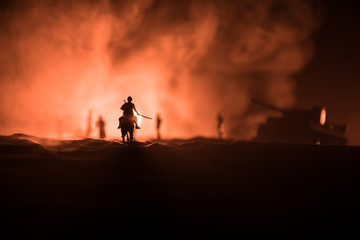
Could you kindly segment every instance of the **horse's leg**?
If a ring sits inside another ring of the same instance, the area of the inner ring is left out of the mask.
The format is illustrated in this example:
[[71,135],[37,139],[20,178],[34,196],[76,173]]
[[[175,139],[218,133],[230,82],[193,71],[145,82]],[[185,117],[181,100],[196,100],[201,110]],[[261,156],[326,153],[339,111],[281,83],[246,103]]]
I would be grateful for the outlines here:
[[121,130],[122,136],[123,144],[125,144],[125,136],[123,128]]
[[134,128],[132,128],[129,133],[130,133],[130,141],[133,141],[133,136]]

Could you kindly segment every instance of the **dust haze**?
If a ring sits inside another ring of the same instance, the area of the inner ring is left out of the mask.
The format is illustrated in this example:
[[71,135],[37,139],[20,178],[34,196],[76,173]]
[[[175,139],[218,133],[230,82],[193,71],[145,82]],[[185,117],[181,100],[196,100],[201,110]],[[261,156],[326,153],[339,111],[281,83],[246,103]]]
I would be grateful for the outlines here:
[[[34,1],[18,1],[1,1],[0,7],[0,94],[0,134],[25,133],[43,137],[76,138],[85,136],[88,114],[91,109],[95,121],[100,114],[106,120],[107,137],[120,137],[117,125],[123,100],[132,95],[138,111],[153,118],[159,112],[163,118],[162,136],[166,138],[201,136],[211,137],[216,136],[216,116],[220,110],[224,116],[226,137],[249,139],[255,136],[259,124],[265,121],[268,113],[255,111],[249,107],[251,97],[257,98],[279,107],[292,107],[295,103],[294,89],[297,85],[291,76],[300,71],[311,59],[313,52],[311,37],[323,20],[322,4],[318,1],[296,0],[186,1],[152,1],[148,0],[126,1]],[[138,137],[155,137],[155,122],[143,119]],[[93,138],[97,135],[93,130]]]

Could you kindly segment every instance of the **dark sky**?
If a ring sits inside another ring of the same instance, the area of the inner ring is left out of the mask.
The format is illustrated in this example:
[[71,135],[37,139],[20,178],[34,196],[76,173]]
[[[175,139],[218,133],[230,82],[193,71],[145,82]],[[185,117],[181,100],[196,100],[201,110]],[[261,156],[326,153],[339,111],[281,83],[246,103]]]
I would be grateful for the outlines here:
[[324,1],[325,9],[325,18],[323,24],[313,36],[315,48],[314,56],[312,60],[303,71],[295,76],[297,80],[297,106],[301,108],[310,108],[314,105],[324,105],[328,111],[328,118],[329,122],[340,123],[345,123],[350,126],[349,139],[351,144],[360,145],[360,83],[359,79],[360,47],[359,16],[358,9],[352,1]]

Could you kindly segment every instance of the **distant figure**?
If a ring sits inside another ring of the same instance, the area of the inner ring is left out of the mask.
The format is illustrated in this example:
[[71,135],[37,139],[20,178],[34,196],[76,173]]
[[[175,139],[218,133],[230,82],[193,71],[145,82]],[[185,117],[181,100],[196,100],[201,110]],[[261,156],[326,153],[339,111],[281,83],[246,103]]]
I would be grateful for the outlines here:
[[96,126],[99,127],[99,135],[100,139],[104,139],[106,137],[105,134],[105,123],[102,117],[103,116],[99,116],[99,120],[97,121]]
[[138,117],[134,116],[134,111],[139,115],[140,115],[136,109],[135,105],[132,102],[132,97],[130,96],[127,98],[128,102],[126,102],[121,106],[121,110],[123,110],[123,117],[122,115],[119,119],[119,124],[118,128],[121,128],[121,123],[124,118],[125,118],[130,121],[134,123],[136,127],[136,129],[140,129],[140,128],[137,123],[137,118]]
[[217,128],[220,141],[221,140],[222,140],[224,129],[224,119],[220,112],[219,111],[217,118]]
[[162,140],[161,139],[160,134],[160,128],[162,120],[159,113],[158,113],[156,117],[156,128],[158,141]]
[[90,137],[92,128],[91,124],[92,120],[92,112],[93,111],[89,110],[87,121],[86,136],[88,138]]

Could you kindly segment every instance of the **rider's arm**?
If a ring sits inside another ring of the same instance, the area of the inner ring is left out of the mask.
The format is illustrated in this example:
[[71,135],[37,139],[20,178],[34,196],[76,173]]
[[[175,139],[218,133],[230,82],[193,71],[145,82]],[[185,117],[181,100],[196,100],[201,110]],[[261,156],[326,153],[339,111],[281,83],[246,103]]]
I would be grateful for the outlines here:
[[134,111],[139,115],[140,115],[136,109],[135,104],[134,106]]

